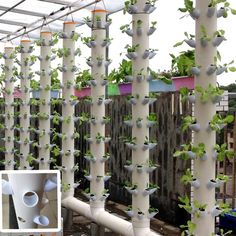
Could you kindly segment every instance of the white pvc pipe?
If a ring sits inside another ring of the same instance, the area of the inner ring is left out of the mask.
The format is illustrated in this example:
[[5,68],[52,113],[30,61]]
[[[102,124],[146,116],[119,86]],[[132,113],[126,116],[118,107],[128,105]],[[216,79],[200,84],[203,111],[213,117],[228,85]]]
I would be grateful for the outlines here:
[[[90,184],[90,193],[94,194],[97,200],[90,202],[91,207],[98,207],[103,209],[105,200],[101,200],[104,189],[104,182],[102,177],[98,182],[96,176],[105,176],[104,162],[100,162],[98,159],[103,157],[105,154],[105,149],[104,142],[96,143],[96,137],[98,133],[105,138],[105,126],[100,122],[105,115],[105,106],[104,101],[101,105],[97,103],[99,96],[104,96],[105,100],[105,86],[101,85],[102,79],[102,75],[105,76],[105,68],[104,64],[105,58],[105,48],[101,45],[103,41],[106,37],[106,32],[104,28],[97,28],[95,23],[95,27],[92,30],[92,37],[94,37],[96,42],[96,47],[92,47],[91,52],[91,56],[94,63],[91,70],[92,79],[96,80],[96,86],[91,86],[91,95],[93,103],[90,108],[91,112],[91,117],[95,117],[96,121],[97,121],[95,125],[91,123],[90,128],[91,137],[93,141],[90,145],[90,149],[93,156],[97,158],[97,162],[90,162],[90,173],[92,177]],[[101,19],[102,25],[104,25],[106,21],[106,11],[96,11],[96,10],[92,12],[93,23],[98,15]],[[98,57],[104,58],[102,65],[98,65]]]
[[[21,71],[23,75],[23,78],[19,81],[21,81],[21,98],[23,103],[20,108],[21,114],[20,124],[22,128],[20,131],[20,140],[22,141],[20,144],[20,153],[22,154],[20,160],[20,169],[27,169],[30,167],[28,161],[27,162],[27,157],[30,152],[30,146],[29,142],[24,144],[24,140],[28,139],[29,141],[30,139],[30,133],[28,132],[28,128],[30,124],[30,118],[29,120],[30,114],[30,103],[29,105],[30,97],[29,91],[30,89],[30,81],[28,78],[30,72],[30,68],[29,61],[26,65],[24,62],[30,55],[28,52],[31,42],[30,40],[21,40],[21,46],[22,46],[24,50],[22,51],[25,51],[21,53]],[[23,114],[27,114],[25,119]],[[28,87],[28,90],[24,89]]]
[[[140,99],[137,99],[137,104],[132,106],[132,120],[133,124],[132,131],[132,137],[136,137],[137,141],[137,149],[132,151],[132,165],[134,166],[148,164],[149,162],[149,149],[145,150],[143,149],[143,145],[146,137],[149,138],[149,129],[147,125],[147,117],[149,113],[149,103],[145,104],[146,105],[142,104],[144,97],[149,95],[149,84],[147,78],[149,62],[148,58],[144,59],[143,54],[145,50],[149,50],[149,37],[146,32],[149,27],[149,14],[142,13],[146,2],[146,0],[138,0],[136,5],[138,9],[137,14],[133,14],[132,17],[133,27],[132,27],[134,34],[133,33],[132,44],[133,46],[138,45],[137,54],[137,58],[132,61],[133,73],[132,94],[135,98],[138,94]],[[132,195],[132,208],[134,212],[134,216],[132,219],[134,230],[139,232],[143,230],[146,232],[150,227],[150,219],[148,218],[149,200],[149,195],[145,196],[143,192],[149,184],[149,174],[145,170],[140,174],[135,168],[132,174],[132,184],[138,186],[138,195]],[[137,81],[137,74],[141,71],[144,76],[142,81]],[[142,128],[136,126],[136,122],[138,118],[142,118]],[[141,27],[142,33],[138,35],[138,21],[142,21]],[[139,210],[145,215],[141,220],[137,216]]]
[[[207,211],[206,216],[197,218],[193,216],[193,220],[197,227],[194,234],[201,236],[202,235],[211,235],[215,230],[215,218],[210,214],[215,204],[215,188],[207,189],[207,184],[211,179],[215,179],[215,168],[216,164],[212,157],[212,151],[215,144],[216,136],[215,131],[207,131],[207,126],[210,121],[216,112],[216,105],[210,101],[203,104],[200,100],[197,94],[195,105],[195,116],[197,121],[200,125],[202,127],[200,131],[194,133],[194,146],[204,142],[207,156],[207,160],[203,161],[199,158],[194,161],[194,171],[197,175],[198,179],[200,182],[200,187],[193,190],[194,200],[197,200],[201,204],[207,204],[206,212]],[[209,1],[196,0],[196,8],[200,13],[200,17],[196,21],[196,65],[200,67],[200,75],[195,76],[195,86],[200,86],[205,89],[207,88],[209,84],[216,86],[216,72],[211,75],[207,75],[207,68],[212,64],[214,64],[214,57],[216,56],[217,48],[213,46],[211,40],[205,48],[201,44],[202,26],[204,26],[207,33],[212,38],[217,28],[217,10],[212,17],[207,17],[207,12]]]
[[[74,196],[74,187],[73,189],[74,181],[74,171],[70,170],[74,167],[74,139],[72,139],[74,132],[74,119],[73,121],[74,113],[74,106],[70,104],[71,96],[74,95],[74,89],[75,73],[71,69],[75,64],[75,54],[74,56],[75,48],[75,42],[71,38],[72,32],[75,31],[76,22],[64,22],[64,31],[68,37],[63,39],[63,47],[70,49],[70,55],[67,57],[63,56],[63,66],[67,67],[67,71],[63,73],[63,86],[64,84],[62,96],[65,102],[65,103],[62,107],[62,117],[65,118],[69,116],[71,117],[70,122],[62,122],[62,133],[67,135],[66,139],[62,140],[62,148],[63,152],[62,161],[62,166],[66,166],[66,170],[62,172],[62,184],[70,184],[69,190],[63,193],[63,197]],[[68,150],[70,151],[70,155],[65,155]],[[68,88],[67,83],[70,83],[71,81],[72,83]]]
[[100,208],[92,208],[87,204],[73,197],[68,197],[62,200],[62,206],[63,206],[76,212],[86,217],[87,218],[92,220],[98,224],[110,229],[114,232],[118,233],[125,236],[155,236],[160,235],[160,234],[153,232],[146,228],[145,231],[142,229],[136,229],[135,234],[133,230],[132,223],[129,222],[111,214],[107,212]]
[[[12,105],[14,101],[14,94],[13,96],[14,88],[14,83],[11,79],[13,76],[13,69],[12,71],[13,65],[13,59],[9,58],[10,56],[13,52],[14,48],[12,47],[5,47],[5,53],[7,57],[7,59],[5,59],[5,67],[6,65],[5,73],[6,77],[5,78],[5,88],[9,93],[9,94],[5,92],[5,104],[6,102],[5,111],[5,127],[6,125],[5,134],[5,146],[6,150],[5,157],[5,170],[13,170],[14,168],[14,154],[12,151],[14,147],[14,131],[13,127],[14,123],[14,108]],[[8,114],[10,115],[9,119],[7,118]],[[10,138],[10,140],[7,139]]]
[[19,229],[23,229],[36,228],[37,226],[34,221],[35,217],[40,216],[40,203],[42,199],[45,179],[45,175],[41,174],[20,174],[14,173],[16,174],[8,174],[9,182],[14,192],[12,196],[16,214]]
[[[42,73],[40,76],[40,84],[41,88],[40,93],[40,99],[45,99],[45,104],[40,104],[40,112],[45,114],[48,115],[48,119],[40,119],[39,122],[39,128],[40,132],[45,131],[45,133],[43,136],[39,137],[39,144],[41,148],[39,149],[39,169],[49,169],[50,149],[51,148],[46,148],[50,143],[50,109],[51,109],[50,105],[51,89],[47,90],[44,89],[48,86],[52,87],[51,86],[50,67],[50,60],[46,60],[47,56],[51,57],[51,47],[49,43],[52,37],[52,33],[50,32],[45,31],[41,32],[41,39],[46,41],[45,42],[45,46],[41,46],[41,51],[40,56],[41,54],[42,59],[40,63],[40,72],[45,71],[46,73]],[[43,158],[42,162],[40,159]]]

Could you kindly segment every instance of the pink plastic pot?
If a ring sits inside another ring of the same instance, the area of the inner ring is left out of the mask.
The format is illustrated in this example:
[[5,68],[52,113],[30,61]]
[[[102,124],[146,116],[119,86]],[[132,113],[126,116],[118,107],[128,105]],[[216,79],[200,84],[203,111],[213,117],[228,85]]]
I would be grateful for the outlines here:
[[176,90],[178,90],[183,87],[187,87],[189,89],[194,89],[194,77],[183,76],[181,77],[174,77],[172,78],[175,89]]
[[74,95],[80,98],[88,96],[91,96],[91,88],[90,87],[86,87],[84,88],[83,88],[80,90],[75,89],[74,91]]

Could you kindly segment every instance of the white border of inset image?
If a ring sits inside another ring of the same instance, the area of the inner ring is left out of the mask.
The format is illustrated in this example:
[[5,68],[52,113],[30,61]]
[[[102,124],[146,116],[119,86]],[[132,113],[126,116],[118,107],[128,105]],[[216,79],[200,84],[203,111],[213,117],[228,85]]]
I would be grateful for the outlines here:
[[3,229],[3,218],[2,199],[2,188],[0,185],[0,232],[5,233],[38,233],[45,232],[43,233],[49,232],[47,233],[54,232],[59,232],[61,229],[61,193],[60,188],[61,184],[60,175],[60,171],[58,170],[3,170],[5,171],[0,171],[0,184],[2,181],[2,175],[5,174],[56,174],[57,176],[57,209],[58,207],[57,211],[58,215],[56,216],[58,217],[57,222],[57,228],[33,229]]

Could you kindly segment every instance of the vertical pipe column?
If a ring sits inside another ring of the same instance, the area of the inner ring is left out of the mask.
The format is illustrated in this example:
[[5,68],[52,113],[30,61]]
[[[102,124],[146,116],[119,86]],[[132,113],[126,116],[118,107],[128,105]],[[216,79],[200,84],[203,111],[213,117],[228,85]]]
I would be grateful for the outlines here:
[[93,102],[91,106],[91,117],[95,117],[96,123],[91,123],[91,127],[90,129],[92,142],[90,145],[90,149],[93,156],[97,158],[95,162],[90,161],[90,173],[92,177],[90,184],[90,192],[95,194],[96,200],[94,201],[90,201],[91,208],[104,208],[104,200],[101,200],[102,195],[104,190],[104,182],[103,178],[97,179],[97,176],[104,176],[105,174],[104,168],[105,168],[104,162],[101,162],[99,159],[105,155],[105,147],[104,142],[97,142],[95,137],[99,134],[105,138],[105,125],[101,123],[102,120],[105,115],[105,108],[104,99],[102,103],[98,103],[98,98],[104,96],[105,100],[105,87],[102,83],[102,78],[105,74],[105,67],[103,62],[101,66],[99,65],[98,58],[103,58],[103,61],[105,60],[105,48],[101,45],[103,41],[106,37],[106,32],[105,28],[98,26],[96,18],[101,18],[101,25],[103,26],[106,21],[106,10],[95,10],[91,12],[94,24],[94,27],[92,27],[92,37],[94,37],[96,42],[96,46],[92,48],[91,53],[93,65],[91,71],[93,80],[96,80],[96,86],[91,86],[91,96]]
[[48,117],[49,118],[40,118],[39,121],[39,128],[40,132],[39,143],[40,148],[39,149],[39,168],[42,169],[49,169],[50,149],[50,98],[51,94],[50,93],[51,83],[50,72],[51,68],[50,67],[50,60],[47,60],[47,55],[50,59],[51,55],[51,47],[49,42],[52,38],[52,33],[50,32],[44,31],[46,32],[41,32],[40,36],[45,46],[42,45],[40,49],[41,49],[40,56],[41,54],[42,59],[40,63],[40,97],[41,101],[40,105],[40,113]]
[[20,111],[22,115],[20,121],[20,127],[21,125],[20,134],[20,151],[21,155],[20,164],[20,169],[27,169],[29,168],[29,164],[27,160],[27,155],[29,154],[30,150],[30,146],[29,142],[24,143],[25,140],[30,140],[30,133],[28,132],[28,128],[30,124],[30,103],[29,105],[30,99],[29,89],[30,87],[30,81],[28,78],[30,71],[30,64],[29,66],[30,61],[27,63],[25,63],[27,59],[30,56],[29,49],[31,42],[30,40],[21,40],[21,45],[23,49],[21,53],[21,71],[22,75],[21,82],[21,97],[22,103],[20,109]]
[[[62,139],[62,148],[63,152],[62,161],[62,166],[66,168],[64,168],[62,174],[62,184],[70,184],[70,189],[63,193],[63,198],[75,195],[74,194],[74,190],[73,186],[74,182],[74,172],[71,170],[74,166],[74,139],[72,139],[74,132],[74,106],[70,103],[71,97],[74,93],[75,74],[72,68],[75,66],[75,59],[74,55],[75,49],[75,42],[71,38],[71,36],[75,30],[76,22],[64,22],[64,33],[68,36],[63,39],[63,48],[69,49],[69,54],[67,57],[63,56],[63,67],[66,68],[66,71],[63,71],[63,94],[62,94],[64,102],[62,109],[62,116],[64,120],[62,124],[62,133],[67,135],[66,139]],[[72,118],[65,122],[65,118],[68,118],[69,116]]]
[[[145,141],[145,137],[149,139],[149,129],[147,125],[147,120],[146,118],[149,114],[149,103],[143,103],[145,96],[149,96],[149,84],[147,80],[147,76],[149,63],[149,58],[143,59],[143,54],[145,50],[149,50],[149,39],[145,29],[149,29],[149,14],[144,13],[143,11],[146,1],[144,0],[138,0],[136,4],[137,8],[137,14],[132,14],[133,28],[132,46],[138,45],[137,51],[137,58],[132,60],[133,75],[132,94],[137,100],[136,105],[132,105],[132,122],[133,126],[132,131],[132,138],[136,138],[136,142],[137,148],[134,150],[132,150],[132,162],[133,166],[148,164],[149,162],[149,149],[144,150],[143,147]],[[144,195],[143,193],[145,189],[149,186],[149,173],[143,170],[140,174],[135,168],[132,174],[132,185],[137,185],[138,194],[132,194],[132,207],[134,212],[134,216],[132,219],[133,226],[135,234],[140,235],[150,227],[150,221],[148,217],[149,201],[149,195]],[[142,127],[139,127],[135,124],[139,117],[142,119]],[[138,72],[142,72],[143,76],[143,80],[139,81],[137,79]],[[138,32],[138,22],[141,22],[141,27],[143,31],[140,35]],[[140,211],[145,214],[142,219],[137,218],[139,210]]]
[[14,121],[14,105],[13,107],[14,97],[13,93],[14,91],[13,68],[13,60],[10,56],[13,52],[14,48],[12,47],[5,47],[5,52],[6,56],[5,63],[5,128],[6,126],[5,133],[5,146],[6,150],[5,157],[5,169],[8,170],[13,170],[14,168],[14,152],[12,151],[14,147],[14,127],[13,129]]
[[[194,188],[194,200],[197,200],[201,204],[207,204],[206,212],[207,211],[206,216],[197,218],[193,215],[193,220],[197,227],[195,233],[197,235],[211,235],[215,230],[215,218],[210,214],[215,204],[215,188],[207,189],[207,184],[211,179],[215,179],[215,168],[216,164],[212,157],[212,152],[216,139],[215,131],[208,131],[207,126],[216,112],[216,105],[209,101],[205,103],[201,102],[197,93],[196,97],[195,110],[195,116],[197,121],[201,127],[200,131],[194,133],[194,145],[196,146],[200,143],[204,143],[207,156],[207,160],[203,161],[198,157],[194,162],[194,173],[197,175],[200,182],[200,186],[198,189]],[[207,70],[210,65],[214,63],[214,57],[216,56],[217,48],[210,41],[206,47],[201,46],[201,28],[204,26],[208,35],[212,38],[217,28],[217,16],[216,10],[212,17],[208,17],[207,14],[208,6],[210,1],[196,0],[196,10],[199,10],[200,16],[196,21],[196,46],[195,61],[197,66],[200,66],[201,74],[195,77],[195,86],[200,86],[206,90],[209,84],[216,86],[216,73],[209,75],[207,74]]]

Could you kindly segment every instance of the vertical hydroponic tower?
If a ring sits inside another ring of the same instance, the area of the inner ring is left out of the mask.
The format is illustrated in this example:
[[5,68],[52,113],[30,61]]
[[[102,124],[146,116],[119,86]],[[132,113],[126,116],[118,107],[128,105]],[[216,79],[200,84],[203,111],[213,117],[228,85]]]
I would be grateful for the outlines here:
[[75,43],[72,39],[72,37],[75,32],[76,22],[64,22],[64,32],[65,36],[63,39],[63,48],[69,51],[68,55],[63,57],[63,69],[64,67],[63,76],[63,96],[62,115],[63,119],[62,128],[62,134],[67,136],[62,140],[62,149],[63,153],[62,160],[62,184],[68,185],[68,191],[64,192],[62,197],[74,196],[74,187],[73,189],[74,181],[74,173],[73,169],[74,165],[74,112],[74,106],[71,101],[72,97],[70,97],[74,95],[74,87],[75,75],[74,71],[75,63]]
[[[149,38],[148,34],[149,24],[149,13],[145,11],[146,0],[138,0],[134,7],[132,16],[133,28],[132,26],[133,31],[132,46],[136,48],[136,54],[132,59],[133,78],[132,89],[132,95],[136,102],[132,104],[132,138],[135,140],[136,144],[132,151],[132,164],[135,168],[132,173],[132,185],[137,187],[137,193],[132,194],[132,207],[134,212],[134,216],[132,219],[134,233],[140,235],[145,232],[150,228],[150,222],[148,210],[149,210],[149,194],[145,194],[145,189],[149,187],[149,171],[148,173],[144,167],[142,172],[137,171],[137,166],[149,165],[149,148],[144,146],[145,141],[149,140],[149,128],[147,122],[147,117],[149,114],[149,84],[147,78],[149,62],[149,57],[144,57],[144,53],[149,50]],[[137,120],[141,120],[142,126],[138,125]]]
[[28,169],[29,167],[29,163],[27,160],[27,156],[29,155],[30,151],[30,142],[29,144],[30,136],[30,132],[28,131],[30,124],[30,95],[29,91],[30,85],[30,78],[29,80],[30,72],[30,61],[29,59],[30,55],[30,51],[29,53],[31,41],[26,39],[27,40],[21,40],[21,48],[22,46],[21,55],[21,99],[22,101],[20,110],[21,112],[20,127],[21,125],[20,134],[20,169]]
[[[194,188],[194,200],[197,200],[201,204],[208,204],[206,209],[207,215],[196,218],[196,214],[193,215],[193,220],[196,225],[196,235],[211,235],[215,230],[215,217],[211,213],[215,205],[215,188],[208,188],[207,185],[209,181],[215,179],[215,169],[216,163],[212,156],[213,149],[216,141],[216,136],[215,131],[209,129],[209,123],[216,112],[216,105],[210,100],[204,103],[200,99],[200,95],[196,93],[195,111],[194,109],[195,117],[201,128],[199,132],[194,132],[194,145],[196,146],[200,143],[204,143],[207,157],[206,161],[198,157],[194,162],[194,174],[196,174],[200,183],[200,188]],[[196,64],[200,69],[200,74],[195,76],[195,86],[200,86],[204,89],[208,88],[209,84],[216,86],[216,72],[209,73],[209,67],[215,63],[214,59],[217,53],[217,49],[214,45],[212,41],[217,28],[217,13],[216,9],[211,17],[208,12],[210,7],[208,7],[210,1],[197,0],[196,5],[195,12],[197,11],[199,15],[196,20],[196,45],[195,60]],[[206,32],[212,39],[205,47],[201,41],[203,26]]]
[[14,145],[14,108],[13,104],[14,100],[14,87],[13,68],[13,64],[14,62],[12,56],[14,52],[14,48],[12,47],[5,47],[5,54],[6,56],[4,69],[5,77],[5,95],[4,93],[5,99],[5,150],[5,169],[8,170],[13,170],[14,168],[14,151],[13,153]]
[[51,69],[50,67],[51,49],[50,42],[52,38],[52,33],[47,31],[42,31],[40,36],[42,43],[40,48],[41,50],[40,55],[42,59],[40,62],[40,103],[39,128],[40,132],[39,139],[39,169],[49,169],[50,149],[50,112],[51,80],[50,73]]
[[[105,85],[101,82],[103,82],[103,77],[105,74],[105,67],[104,63],[105,59],[105,47],[101,45],[106,37],[106,31],[104,26],[106,21],[106,10],[93,10],[92,13],[92,20],[93,24],[91,28],[92,28],[92,36],[95,40],[95,46],[92,46],[91,53],[91,60],[93,64],[91,68],[92,80],[95,80],[96,82],[92,84],[91,89],[92,105],[91,103],[91,118],[94,117],[96,122],[91,122],[90,130],[92,143],[91,141],[90,147],[91,153],[96,159],[95,161],[90,161],[90,174],[92,178],[90,182],[90,193],[95,194],[95,199],[90,201],[91,208],[104,208],[104,201],[102,198],[104,187],[105,166],[101,159],[105,154],[105,149],[104,140],[95,138],[99,136],[105,137],[105,126],[102,121],[105,114]],[[98,177],[101,176],[101,178]]]

